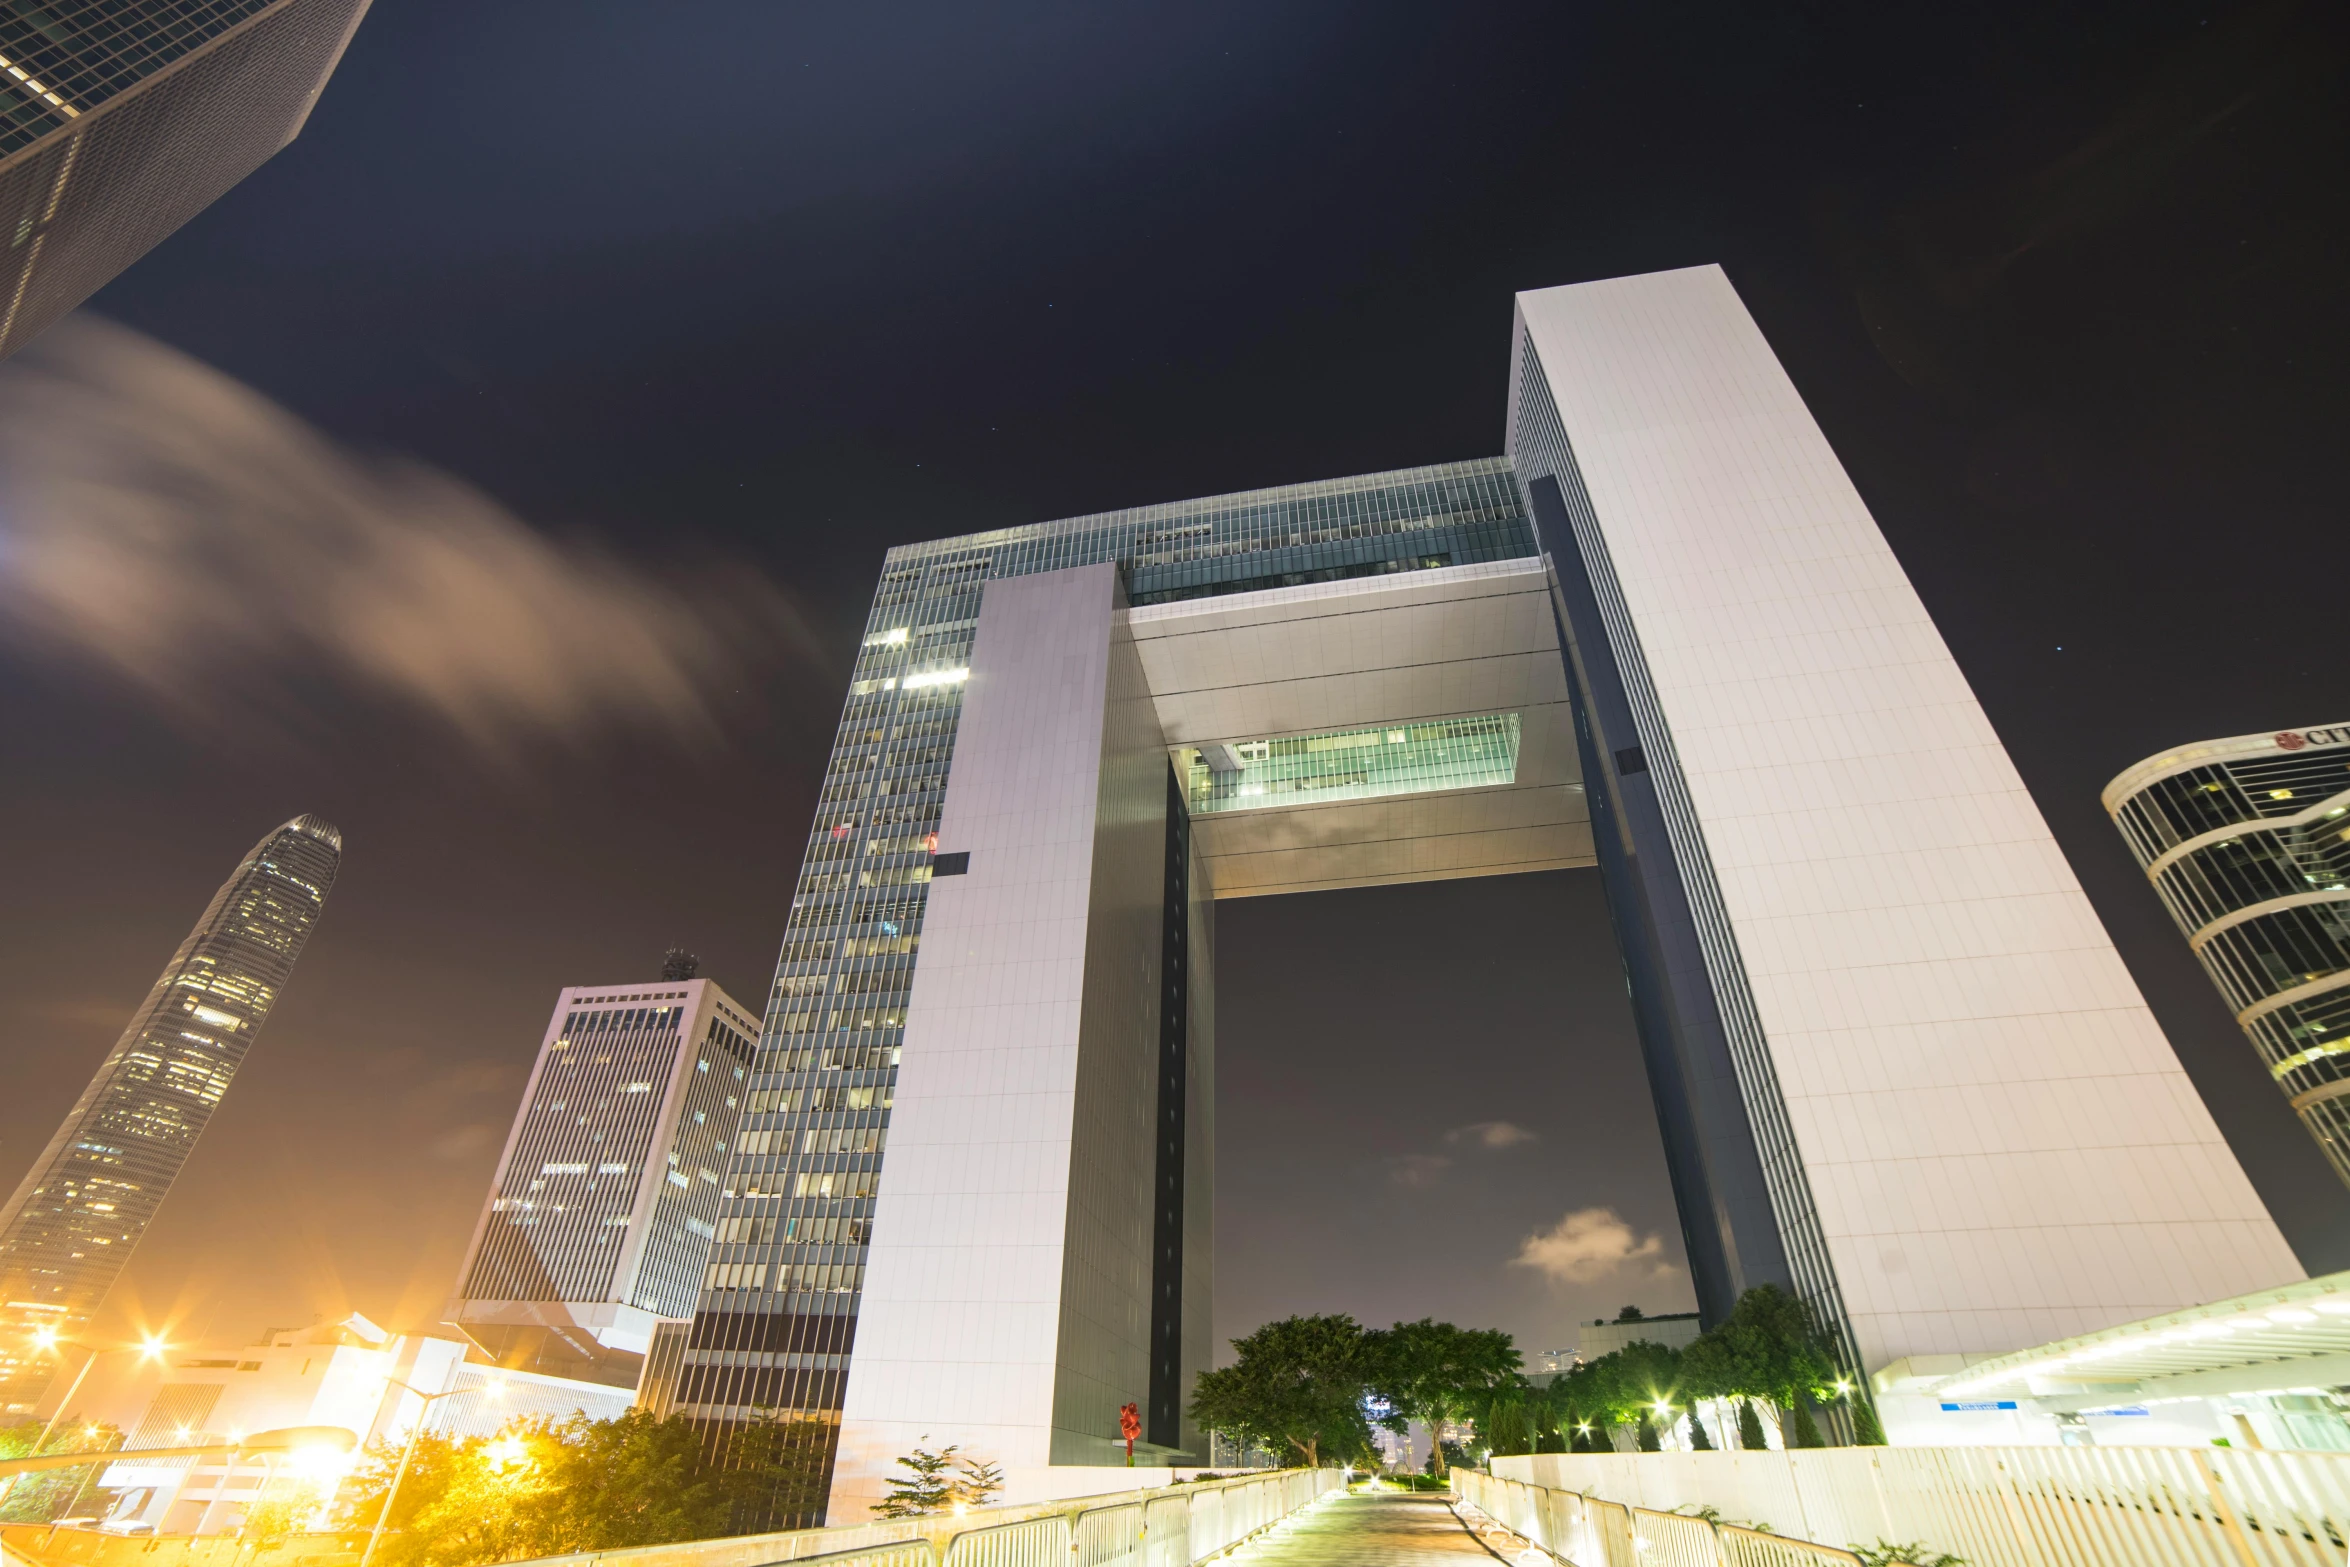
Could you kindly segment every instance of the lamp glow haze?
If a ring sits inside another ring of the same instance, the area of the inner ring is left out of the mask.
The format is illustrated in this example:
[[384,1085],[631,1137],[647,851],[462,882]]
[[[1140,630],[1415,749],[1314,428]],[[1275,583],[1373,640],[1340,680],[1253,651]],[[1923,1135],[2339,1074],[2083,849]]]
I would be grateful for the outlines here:
[[224,691],[256,711],[283,711],[319,674],[438,717],[484,753],[503,755],[522,737],[572,739],[613,724],[662,727],[691,742],[715,735],[714,698],[794,624],[773,590],[739,567],[704,573],[690,594],[585,547],[551,542],[480,491],[427,466],[353,453],[251,388],[184,354],[110,321],[77,314],[0,367],[0,621],[11,634],[84,657],[149,690],[166,710],[217,721]]

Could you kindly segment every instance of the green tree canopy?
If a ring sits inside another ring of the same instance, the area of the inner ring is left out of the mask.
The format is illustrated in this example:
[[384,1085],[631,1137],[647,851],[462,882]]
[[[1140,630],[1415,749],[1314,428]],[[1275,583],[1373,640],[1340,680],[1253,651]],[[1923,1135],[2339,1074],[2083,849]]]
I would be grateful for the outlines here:
[[1521,1357],[1509,1335],[1498,1330],[1471,1330],[1425,1318],[1366,1334],[1370,1384],[1392,1407],[1397,1428],[1415,1419],[1436,1427],[1444,1422],[1474,1419],[1488,1410],[1497,1392],[1520,1387]]
[[[804,1516],[821,1505],[823,1447],[802,1422],[768,1419],[738,1430],[722,1461],[714,1458],[697,1428],[682,1418],[659,1420],[640,1408],[613,1419],[521,1422],[489,1440],[421,1434],[392,1510],[379,1559],[389,1567],[444,1567],[707,1538],[767,1528],[774,1518]],[[356,1476],[347,1522],[372,1527],[401,1460],[398,1445],[377,1444]]]
[[1371,1446],[1363,1404],[1371,1386],[1371,1357],[1364,1332],[1350,1315],[1296,1316],[1264,1325],[1247,1337],[1231,1341],[1238,1356],[1232,1365],[1199,1374],[1190,1413],[1199,1426],[1276,1451],[1292,1450],[1306,1467],[1318,1467],[1325,1458],[1352,1458]]

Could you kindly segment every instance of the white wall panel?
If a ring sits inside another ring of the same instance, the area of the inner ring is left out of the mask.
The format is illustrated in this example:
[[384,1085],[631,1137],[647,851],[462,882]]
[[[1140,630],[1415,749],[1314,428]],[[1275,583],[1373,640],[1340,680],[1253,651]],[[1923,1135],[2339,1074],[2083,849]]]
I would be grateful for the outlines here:
[[1527,293],[1519,301],[1626,599],[1729,914],[1864,1359],[2011,1349],[2302,1276],[2299,1267],[2180,1069],[1966,682],[1833,452],[1719,269],[1710,267]]

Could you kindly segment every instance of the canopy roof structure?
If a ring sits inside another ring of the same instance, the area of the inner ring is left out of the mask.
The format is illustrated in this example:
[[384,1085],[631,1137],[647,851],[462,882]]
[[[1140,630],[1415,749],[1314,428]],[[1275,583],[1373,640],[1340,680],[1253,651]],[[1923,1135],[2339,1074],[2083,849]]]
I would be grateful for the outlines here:
[[1978,1399],[1994,1395],[2107,1399],[2121,1393],[2140,1398],[2191,1397],[2350,1385],[2350,1272],[2326,1275],[2156,1316],[1978,1363],[1931,1386],[1934,1395]]

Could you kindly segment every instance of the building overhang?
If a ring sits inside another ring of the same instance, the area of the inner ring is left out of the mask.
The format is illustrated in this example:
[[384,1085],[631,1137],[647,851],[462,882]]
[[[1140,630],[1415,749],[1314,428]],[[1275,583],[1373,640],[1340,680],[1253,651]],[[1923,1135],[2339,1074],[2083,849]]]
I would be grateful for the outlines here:
[[[1217,898],[1589,866],[1595,861],[1545,564],[1536,557],[1179,601],[1127,610],[1161,728],[1180,770],[1216,785],[1195,806],[1194,831]],[[1244,797],[1241,783],[1267,748],[1302,739],[1343,747],[1378,732],[1377,766],[1330,772]],[[1466,758],[1448,771],[1440,758],[1454,744]]]

